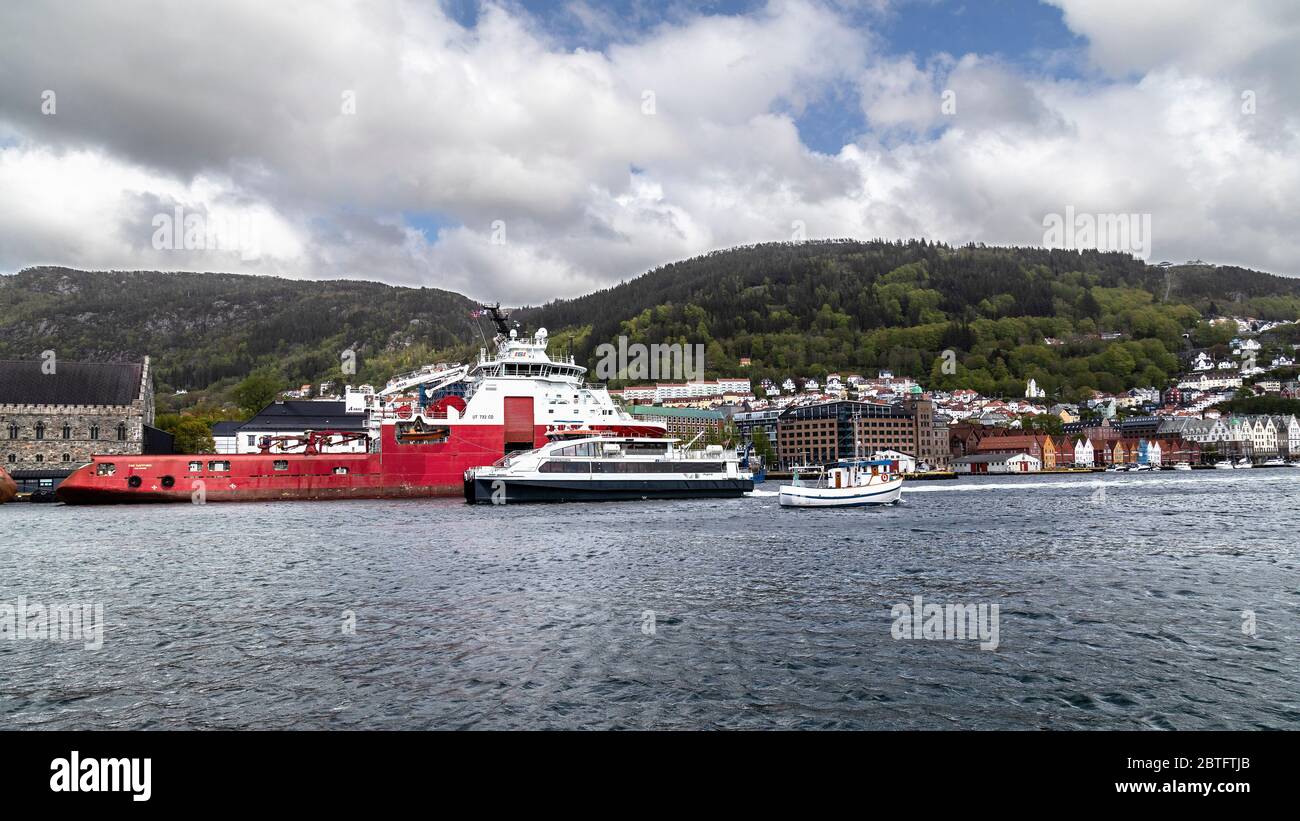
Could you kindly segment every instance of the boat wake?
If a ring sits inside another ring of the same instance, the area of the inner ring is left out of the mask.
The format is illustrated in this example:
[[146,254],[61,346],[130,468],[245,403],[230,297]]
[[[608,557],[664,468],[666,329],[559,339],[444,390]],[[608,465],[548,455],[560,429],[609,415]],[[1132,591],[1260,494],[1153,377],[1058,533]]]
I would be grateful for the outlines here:
[[1018,483],[994,483],[980,482],[957,486],[946,484],[942,486],[913,486],[905,484],[903,490],[904,494],[923,492],[952,492],[989,490],[1059,488],[1093,488],[1100,484],[1117,487],[1139,485],[1165,485],[1203,483],[1200,479],[1148,479],[1144,480],[1122,479],[1102,479],[1098,478],[1073,481],[1042,481]]

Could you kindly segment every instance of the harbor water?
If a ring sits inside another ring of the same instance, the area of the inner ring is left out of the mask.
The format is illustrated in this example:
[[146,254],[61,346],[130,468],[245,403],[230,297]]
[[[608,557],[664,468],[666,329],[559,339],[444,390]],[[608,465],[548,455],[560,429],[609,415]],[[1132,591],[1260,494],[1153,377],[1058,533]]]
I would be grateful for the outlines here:
[[[469,506],[458,500],[91,507],[15,504],[0,506],[0,605],[102,605],[102,642],[9,634],[0,639],[0,726],[7,729],[336,728],[1246,729],[1300,729],[1300,559],[1300,469],[1219,472],[979,478],[909,484],[897,507],[795,511],[778,507],[772,481],[748,498],[691,502]],[[915,635],[896,606],[979,605],[997,621],[996,647],[973,636]]]

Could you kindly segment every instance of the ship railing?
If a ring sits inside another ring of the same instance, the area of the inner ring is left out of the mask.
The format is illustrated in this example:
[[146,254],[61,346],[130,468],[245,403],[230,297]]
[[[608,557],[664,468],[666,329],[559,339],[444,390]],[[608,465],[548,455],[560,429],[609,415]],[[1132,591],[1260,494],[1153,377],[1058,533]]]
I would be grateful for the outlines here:
[[409,421],[414,419],[418,416],[422,416],[426,419],[441,420],[446,420],[450,418],[447,408],[436,410],[430,406],[423,409],[412,407],[410,411],[404,414],[399,412],[395,409],[383,409],[371,410],[370,419],[376,421]]

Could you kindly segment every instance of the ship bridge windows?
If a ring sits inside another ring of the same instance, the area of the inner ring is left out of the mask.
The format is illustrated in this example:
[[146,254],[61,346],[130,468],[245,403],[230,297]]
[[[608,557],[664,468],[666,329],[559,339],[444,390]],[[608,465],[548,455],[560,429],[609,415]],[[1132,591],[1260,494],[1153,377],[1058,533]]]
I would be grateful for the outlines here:
[[288,460],[274,460],[273,465],[273,469],[277,471],[283,471],[288,469]]
[[346,475],[349,473],[349,469],[344,466],[335,466],[332,471],[334,475]]
[[203,471],[203,462],[196,460],[188,462],[188,471],[191,473],[198,473]]
[[116,473],[115,463],[98,463],[96,473],[100,476],[112,476]]
[[212,472],[228,472],[230,469],[230,462],[225,460],[208,461],[208,470]]

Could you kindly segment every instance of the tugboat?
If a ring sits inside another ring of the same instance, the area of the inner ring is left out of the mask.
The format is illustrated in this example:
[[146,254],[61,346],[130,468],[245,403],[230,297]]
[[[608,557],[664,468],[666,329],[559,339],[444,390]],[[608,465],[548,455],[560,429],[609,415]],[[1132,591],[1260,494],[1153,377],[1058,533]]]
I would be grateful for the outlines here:
[[825,468],[814,468],[811,483],[807,477],[807,468],[794,468],[792,485],[782,485],[779,489],[779,505],[787,507],[849,507],[898,503],[901,496],[903,481],[902,475],[889,472],[891,463],[886,460],[854,460],[839,462]]
[[738,455],[714,444],[698,450],[678,446],[676,439],[661,437],[624,437],[580,428],[552,431],[552,442],[538,449],[506,456],[491,466],[470,468],[464,475],[464,494],[468,503],[561,502],[736,497],[753,490],[752,474],[740,467]]
[[364,441],[364,452],[330,452],[344,437],[340,431],[316,431],[290,441],[270,441],[259,453],[167,455],[93,455],[91,463],[73,472],[55,491],[59,500],[71,504],[91,504],[411,498],[462,494],[465,470],[490,464],[514,452],[531,450],[547,443],[546,432],[558,426],[584,426],[596,432],[628,436],[664,436],[664,424],[635,418],[614,403],[605,387],[584,382],[586,370],[569,358],[551,358],[547,353],[547,331],[539,327],[532,338],[521,337],[498,307],[484,307],[480,314],[490,316],[497,326],[494,355],[482,348],[477,364],[429,368],[396,378],[367,407],[367,432],[346,434]]
[[0,467],[0,503],[8,502],[14,499],[17,494],[17,485],[15,481],[7,472],[4,468]]

